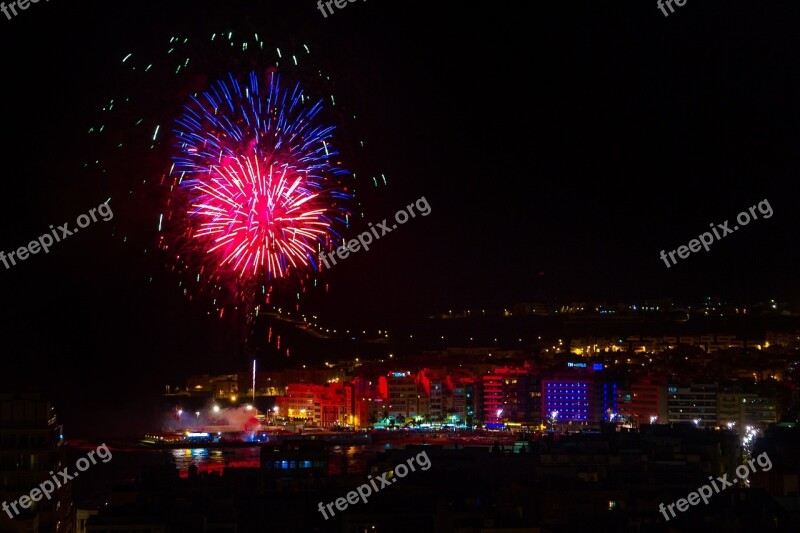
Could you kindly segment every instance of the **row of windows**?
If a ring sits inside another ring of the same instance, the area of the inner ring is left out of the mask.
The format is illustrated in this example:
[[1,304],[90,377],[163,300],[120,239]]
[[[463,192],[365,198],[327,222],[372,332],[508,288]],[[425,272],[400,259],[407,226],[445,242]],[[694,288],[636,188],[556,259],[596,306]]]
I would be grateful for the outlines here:
[[[562,412],[567,413],[585,413],[589,410],[584,407],[576,408],[572,408],[566,407],[557,411],[560,415]],[[554,407],[559,407],[566,404],[562,404],[547,404],[547,409]]]
[[327,468],[327,461],[308,461],[310,460],[297,461],[293,460],[289,461],[283,460],[285,461],[273,461],[275,462],[268,461],[263,464],[266,469],[287,470],[317,468]]

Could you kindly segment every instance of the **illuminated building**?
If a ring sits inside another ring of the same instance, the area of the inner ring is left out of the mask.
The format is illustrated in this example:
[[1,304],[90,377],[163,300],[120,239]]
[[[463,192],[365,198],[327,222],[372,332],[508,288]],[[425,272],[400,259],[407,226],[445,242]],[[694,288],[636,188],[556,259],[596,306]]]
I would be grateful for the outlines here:
[[441,376],[427,368],[420,371],[417,380],[420,387],[429,398],[429,414],[431,421],[440,422],[444,420],[446,416],[446,401],[443,403],[446,391],[445,388],[445,382]]
[[418,373],[417,382],[422,392],[429,397],[429,417],[431,422],[461,425],[466,424],[467,414],[467,401],[465,388],[459,384],[460,380],[441,371],[436,371],[426,368]]
[[540,418],[541,406],[541,384],[539,376],[531,366],[527,365],[515,368],[503,367],[495,369],[492,373],[482,376],[483,392],[483,421],[487,424],[500,424],[504,422],[527,423],[538,422]]
[[502,423],[504,411],[503,409],[504,399],[502,383],[503,379],[501,375],[495,374],[483,375],[483,420],[485,424],[498,424]]
[[649,424],[651,419],[655,422],[667,423],[666,378],[659,376],[648,376],[632,383],[630,389],[630,416],[639,424]]
[[693,383],[688,386],[682,386],[674,384],[667,385],[667,396],[668,422],[673,423],[693,423],[699,427],[715,426],[717,422],[717,383]]
[[754,393],[742,393],[738,392],[726,393],[720,392],[717,397],[718,412],[717,417],[717,425],[724,428],[729,424],[741,429],[747,426],[765,427],[770,424],[777,423],[778,419],[777,400],[774,398],[762,397]]
[[215,398],[228,398],[236,396],[238,393],[238,382],[236,374],[224,375],[212,377],[210,379],[210,387]]
[[467,426],[471,428],[481,423],[480,415],[482,412],[481,399],[483,396],[482,382],[473,378],[462,378],[458,381],[463,386],[465,407],[465,421]]
[[617,418],[619,414],[618,403],[618,389],[616,383],[609,381],[599,381],[595,383],[595,390],[597,395],[596,406],[600,409],[595,414],[594,420],[601,420],[605,422],[614,422]]
[[354,419],[354,426],[358,428],[363,427],[369,427],[383,419],[388,417],[388,405],[384,399],[376,396],[374,397],[363,397],[356,400],[356,413]]
[[355,377],[350,384],[353,388],[354,400],[354,411],[353,424],[356,428],[369,427],[388,416],[388,405],[383,398],[381,398],[377,390],[377,386],[373,385],[373,381],[360,377]]
[[620,413],[619,397],[620,393],[616,382],[605,377],[603,364],[580,361],[571,361],[566,363],[566,369],[549,375],[542,379],[541,389],[542,393],[541,412],[542,420],[549,420],[553,425],[572,424],[587,425],[596,427],[602,422],[615,421]]
[[401,419],[420,417],[425,418],[430,417],[430,400],[422,388],[418,386],[415,378],[410,372],[402,371],[395,371],[380,377],[378,392],[388,403],[387,409],[389,416]]
[[[594,381],[588,377],[568,376],[561,376],[542,379],[542,419],[553,419],[559,424],[575,423],[580,424],[589,424],[594,422],[595,415],[594,411],[596,404],[594,393]],[[553,416],[553,412],[558,414]]]
[[467,417],[467,407],[466,390],[462,387],[454,387],[449,389],[444,401],[444,409],[446,413],[448,423],[459,425],[465,424]]
[[292,421],[305,423],[324,428],[352,425],[353,386],[340,383],[331,383],[324,385],[302,384],[291,384],[287,386],[286,394],[275,399],[280,414]]

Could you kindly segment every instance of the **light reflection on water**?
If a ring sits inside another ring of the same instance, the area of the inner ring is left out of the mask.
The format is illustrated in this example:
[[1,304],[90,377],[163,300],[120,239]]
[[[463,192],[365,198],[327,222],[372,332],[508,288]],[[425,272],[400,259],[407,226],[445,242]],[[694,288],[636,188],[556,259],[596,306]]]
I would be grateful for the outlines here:
[[220,449],[197,448],[193,449],[178,449],[168,450],[182,477],[186,477],[190,466],[195,465],[200,472],[217,472],[222,473],[223,468],[227,466],[234,467],[244,467],[255,468],[259,467],[259,446],[242,448]]
[[[179,469],[181,477],[186,477],[190,466],[195,465],[199,472],[222,472],[225,467],[237,467],[258,468],[260,464],[260,450],[258,446],[240,448],[218,449],[197,448],[193,449],[175,449],[166,451],[171,457],[175,465]],[[375,456],[374,448],[367,446],[359,445],[357,446],[335,446],[330,448],[329,471],[330,475],[338,475],[345,472],[352,473],[365,473],[367,459]]]

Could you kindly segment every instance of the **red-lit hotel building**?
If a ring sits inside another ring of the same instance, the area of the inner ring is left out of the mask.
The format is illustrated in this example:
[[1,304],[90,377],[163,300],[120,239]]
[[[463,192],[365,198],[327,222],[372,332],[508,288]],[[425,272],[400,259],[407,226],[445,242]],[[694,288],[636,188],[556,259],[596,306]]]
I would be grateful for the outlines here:
[[482,376],[483,392],[483,421],[487,424],[500,424],[506,422],[526,423],[539,422],[541,410],[541,387],[539,374],[529,365],[517,368],[503,367],[495,369],[492,373]]
[[354,426],[358,428],[371,426],[374,423],[387,417],[388,415],[388,403],[381,397],[376,385],[370,379],[363,377],[354,377],[351,383],[354,391],[354,414]]
[[504,406],[503,403],[504,398],[503,391],[503,377],[496,373],[483,376],[483,421],[487,424],[495,424],[502,423]]
[[286,395],[277,397],[276,404],[279,410],[279,415],[296,422],[302,422],[324,428],[349,425],[353,425],[353,388],[350,384],[330,383],[325,385],[303,384],[288,384],[286,391]]
[[652,418],[655,423],[667,423],[667,393],[666,389],[667,383],[666,377],[660,376],[648,376],[635,382],[631,383],[630,392],[630,417],[639,424],[650,424]]

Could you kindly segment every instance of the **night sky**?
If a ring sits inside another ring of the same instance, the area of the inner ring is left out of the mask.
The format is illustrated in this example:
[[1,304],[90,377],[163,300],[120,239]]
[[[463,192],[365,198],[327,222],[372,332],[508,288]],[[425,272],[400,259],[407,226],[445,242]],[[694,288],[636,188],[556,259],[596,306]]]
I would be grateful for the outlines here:
[[[51,2],[35,3],[11,21],[0,15],[0,47],[2,51],[3,207],[0,211],[0,250],[11,251],[112,197],[113,221],[97,224],[8,270],[0,265],[2,385],[46,390],[76,431],[89,432],[113,411],[116,425],[130,422],[139,398],[193,373],[224,371],[231,352],[239,352],[239,331],[181,295],[171,274],[153,255],[160,204],[143,183],[153,175],[96,178],[82,170],[83,163],[96,155],[86,133],[111,95],[124,93],[121,59],[133,51],[162,50],[172,34],[204,37],[213,31],[257,32],[277,45],[309,43],[314,61],[334,79],[337,97],[358,113],[369,160],[356,162],[386,174],[390,184],[361,194],[366,221],[378,222],[424,195],[432,209],[328,272],[330,293],[310,299],[308,311],[333,324],[388,327],[446,309],[501,308],[523,301],[637,301],[666,295],[693,301],[709,294],[744,303],[770,298],[796,303],[800,293],[796,272],[798,168],[798,58],[800,5],[795,2],[690,1],[665,18],[654,2],[491,3],[387,1],[354,2],[324,19],[312,0],[253,2]],[[667,270],[658,253],[676,249],[709,228],[766,199],[774,210],[772,219],[758,220]],[[182,96],[166,91],[160,99],[179,105]],[[135,170],[150,154],[142,153],[128,163]]]

